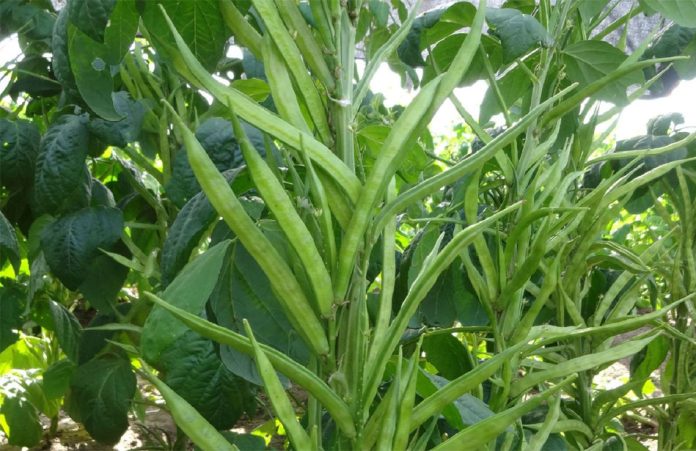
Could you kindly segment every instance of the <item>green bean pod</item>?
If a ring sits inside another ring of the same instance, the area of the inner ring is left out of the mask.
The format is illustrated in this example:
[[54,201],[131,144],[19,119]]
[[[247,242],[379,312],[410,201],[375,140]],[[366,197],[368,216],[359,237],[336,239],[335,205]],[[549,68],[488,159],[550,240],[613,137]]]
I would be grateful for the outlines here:
[[[224,85],[219,82],[201,65],[178,32],[165,10],[161,8],[175,41],[178,53],[175,58],[183,63],[176,66],[177,70],[191,83],[195,86],[203,88],[224,106],[232,106],[240,117],[251,124],[277,138],[291,147],[298,149],[303,145],[309,156],[323,170],[322,174],[334,180],[337,187],[346,193],[351,202],[356,202],[358,198],[361,184],[359,180],[331,150],[309,133],[303,132],[260,105],[238,90]],[[172,48],[172,54],[177,52]],[[346,203],[342,198],[340,202]]]
[[234,35],[236,40],[244,47],[250,50],[256,57],[260,59],[262,55],[262,37],[247,21],[232,0],[219,0],[219,6],[223,20],[229,29]]
[[306,226],[300,217],[286,191],[263,159],[250,142],[236,115],[232,114],[231,118],[235,134],[250,172],[255,184],[266,204],[273,213],[281,228],[299,257],[314,292],[317,306],[321,315],[327,317],[331,314],[333,299],[332,281],[314,240]]
[[331,132],[327,120],[325,107],[316,85],[308,72],[299,50],[292,37],[286,28],[273,1],[265,0],[251,0],[254,6],[266,25],[266,29],[277,46],[297,84],[300,91],[305,100],[310,115],[322,140],[328,145],[332,144]]
[[194,135],[187,127],[169,104],[165,103],[170,109],[174,122],[183,138],[188,158],[194,173],[207,197],[216,210],[235,233],[245,247],[254,258],[267,276],[277,294],[285,312],[296,330],[317,355],[324,355],[329,353],[328,342],[322,325],[312,308],[295,276],[275,248],[250,218],[225,179],[216,167]]
[[165,401],[168,409],[178,427],[190,438],[192,442],[198,446],[204,451],[240,451],[237,447],[228,441],[192,406],[166,384],[148,371],[142,371],[139,373],[156,387]]
[[308,434],[302,427],[297,419],[294,409],[271,363],[259,345],[254,336],[248,321],[244,319],[243,324],[254,351],[254,356],[259,373],[262,379],[269,399],[278,417],[282,423],[291,442],[296,450],[311,450],[316,449],[313,442]]

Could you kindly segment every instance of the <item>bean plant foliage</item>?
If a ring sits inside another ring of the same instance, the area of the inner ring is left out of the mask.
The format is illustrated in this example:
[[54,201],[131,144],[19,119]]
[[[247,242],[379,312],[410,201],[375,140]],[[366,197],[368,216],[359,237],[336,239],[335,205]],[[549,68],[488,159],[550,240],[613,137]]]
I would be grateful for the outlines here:
[[[270,408],[290,449],[426,449],[641,450],[648,435],[664,450],[696,448],[696,408],[694,216],[696,139],[678,114],[654,118],[643,136],[607,145],[612,121],[633,100],[667,95],[679,81],[696,76],[696,2],[692,0],[639,0],[623,17],[607,19],[619,2],[605,0],[507,1],[501,8],[461,1],[427,12],[398,0],[68,0],[59,11],[47,0],[4,0],[0,5],[0,38],[16,37],[22,53],[3,68],[0,152],[0,425],[9,444],[32,447],[56,433],[61,410],[74,419],[99,443],[116,444],[133,421],[142,421],[154,386],[178,427],[178,436],[204,450],[257,449],[270,445],[257,436],[227,433],[243,416],[256,417],[258,399]],[[385,63],[415,92],[405,106],[387,106],[372,78]],[[461,117],[460,134],[440,143],[427,128],[444,102],[452,102]],[[657,17],[655,28],[632,50],[627,47],[627,29],[638,14]],[[467,111],[452,92],[481,80],[487,88],[479,111]],[[620,359],[630,359],[630,376],[611,388],[596,384],[597,374]]]

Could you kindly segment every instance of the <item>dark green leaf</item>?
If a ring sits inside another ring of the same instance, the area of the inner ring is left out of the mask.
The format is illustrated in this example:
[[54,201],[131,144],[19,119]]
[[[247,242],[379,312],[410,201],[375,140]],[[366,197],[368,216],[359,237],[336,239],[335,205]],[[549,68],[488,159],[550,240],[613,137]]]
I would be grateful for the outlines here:
[[48,264],[54,274],[71,290],[76,290],[88,276],[89,266],[100,253],[99,248],[107,249],[118,241],[121,235],[123,227],[123,218],[120,210],[112,208],[100,207],[93,208],[89,207],[62,217],[50,225],[44,228],[41,235],[41,244]]
[[442,377],[449,380],[453,380],[472,369],[472,356],[464,344],[451,334],[428,335],[423,341],[422,349],[426,354],[427,361],[436,367]]
[[[438,42],[431,52],[428,58],[428,65],[424,68],[423,84],[434,78],[438,73],[442,73],[449,68],[457,52],[462,45],[467,34],[459,33],[447,37]],[[468,86],[479,80],[487,78],[487,72],[481,52],[477,52],[474,57],[470,66],[460,83],[460,86]],[[487,56],[488,61],[493,71],[497,71],[502,64],[502,48],[496,40],[484,34],[481,39],[483,48]]]
[[12,33],[20,33],[20,39],[25,38],[32,40],[40,40],[49,39],[53,30],[55,19],[53,15],[38,5],[33,4],[19,0],[5,0],[0,6],[0,40]]
[[664,336],[659,336],[631,358],[630,367],[631,380],[643,380],[649,378],[652,373],[662,365],[665,360],[670,349],[670,340]]
[[407,65],[413,67],[421,67],[425,65],[424,61],[421,54],[422,49],[421,44],[421,34],[429,28],[434,26],[447,9],[444,8],[430,11],[422,15],[415,19],[405,39],[399,46],[397,50],[398,57]]
[[112,11],[116,3],[116,0],[70,0],[67,4],[67,8],[69,12],[69,17],[72,23],[87,36],[96,41],[104,42],[104,32],[110,17]]
[[16,79],[9,89],[9,95],[16,97],[20,92],[24,92],[33,97],[48,97],[56,95],[60,93],[62,89],[60,83],[53,78],[50,62],[42,56],[36,55],[29,55],[16,65],[14,71],[16,74]]
[[48,300],[52,319],[54,332],[62,350],[71,361],[77,362],[79,342],[82,332],[82,327],[74,315],[63,306],[53,301]]
[[[108,345],[107,340],[111,339],[115,332],[112,330],[96,330],[91,328],[102,326],[106,324],[114,323],[118,321],[115,312],[111,311],[98,313],[89,323],[82,333],[81,339],[79,343],[78,364],[84,364],[93,358]],[[119,304],[117,308],[118,312],[122,315],[127,315],[131,304]]]
[[3,401],[0,411],[4,416],[9,430],[5,431],[10,445],[22,447],[32,447],[37,445],[40,441],[42,437],[43,431],[38,415],[37,409],[21,395],[6,397]]
[[219,9],[217,0],[157,0],[159,1],[145,1],[142,16],[144,23],[158,50],[165,56],[171,57],[174,53],[174,40],[159,6],[163,5],[168,15],[182,37],[199,61],[209,70],[213,70],[223,54],[224,46],[229,36],[229,32],[222,19]]
[[130,98],[127,92],[122,91],[113,94],[112,98],[115,110],[123,119],[116,121],[111,121],[97,118],[90,121],[89,126],[89,131],[100,139],[104,144],[119,147],[124,147],[129,143],[136,141],[139,137],[146,111],[146,108],[141,101],[135,101]]
[[584,0],[578,3],[578,10],[582,18],[585,23],[590,23],[591,19],[598,15],[604,8],[607,4],[606,0]]
[[[129,268],[115,261],[111,256],[101,253],[94,258],[90,264],[84,279],[78,288],[79,290],[94,308],[100,311],[107,312],[112,311],[119,293],[129,273]],[[118,241],[115,247],[108,250],[121,255],[125,254],[125,258],[130,258],[130,253],[125,245]]]
[[212,342],[191,331],[187,331],[162,353],[160,369],[165,373],[165,383],[192,405],[209,422],[217,429],[230,429],[246,410],[253,411],[254,399],[247,382],[231,373],[222,363],[216,352]]
[[672,20],[681,26],[690,27],[696,27],[696,0],[641,0],[639,2],[650,10],[655,11],[661,14],[665,17]]
[[69,62],[79,93],[91,110],[106,120],[116,121],[122,119],[122,115],[116,111],[112,100],[113,80],[109,63],[105,60],[104,46],[91,38],[75,27],[68,25],[68,46]]
[[10,187],[19,187],[28,189],[34,176],[34,167],[39,150],[41,137],[37,126],[32,122],[21,120],[11,121],[3,119],[0,122],[0,184]]
[[[299,362],[306,363],[309,357],[308,351],[305,344],[289,322],[264,273],[242,245],[236,244],[231,259],[227,260],[219,283],[211,297],[210,304],[217,323],[241,333],[243,329],[242,320],[247,319],[252,326],[258,341],[274,347]],[[247,355],[234,350],[226,346],[222,346],[220,352],[224,363],[235,374],[253,383],[262,384],[253,360]]]
[[136,387],[136,378],[127,358],[114,355],[106,355],[90,361],[78,367],[71,382],[71,405],[88,432],[95,440],[105,444],[113,444],[117,442],[128,427],[128,412]]
[[[173,305],[193,313],[198,314],[202,312],[206,302],[216,286],[230,242],[226,241],[211,248],[188,264],[160,296]],[[161,354],[189,329],[161,307],[154,307],[144,324],[141,339],[141,345],[144,357],[154,364],[160,361]]]
[[[626,60],[626,55],[621,51],[607,42],[594,40],[576,42],[566,47],[563,52],[563,60],[566,65],[567,76],[571,81],[578,82],[584,87],[615,71]],[[611,83],[600,91],[596,96],[601,99],[620,104],[626,103],[626,91],[629,85],[642,83],[643,79],[638,71]]]
[[7,347],[18,341],[18,334],[16,330],[20,329],[22,324],[22,318],[21,318],[25,295],[18,287],[10,284],[6,284],[0,287],[0,352],[4,351]]
[[[87,115],[78,116],[66,115],[61,117],[51,125],[42,140],[36,165],[35,182],[35,197],[37,208],[40,212],[56,213],[68,207],[73,207],[69,201],[74,199],[75,193],[79,191],[85,177],[85,160],[87,153]],[[88,200],[84,198],[84,204],[78,206],[85,206]],[[91,187],[91,176],[89,180]]]
[[63,8],[58,15],[53,31],[51,44],[52,46],[52,61],[53,71],[56,78],[61,84],[66,94],[70,97],[75,98],[79,96],[75,80],[70,63],[68,47],[68,28],[70,24],[68,13],[68,8]]
[[68,359],[62,359],[54,363],[46,369],[43,375],[42,385],[45,396],[49,399],[60,399],[65,395],[69,387],[71,380],[76,368],[76,365]]
[[525,14],[515,9],[505,9],[489,8],[486,12],[486,19],[491,29],[491,33],[500,39],[503,47],[503,56],[504,62],[510,62],[517,58],[522,56],[532,49],[538,46],[547,47],[553,44],[553,40],[545,28],[532,16]]
[[21,263],[21,259],[19,245],[14,227],[10,224],[1,211],[0,212],[0,269],[4,266],[5,262],[9,261],[12,265],[17,274]]

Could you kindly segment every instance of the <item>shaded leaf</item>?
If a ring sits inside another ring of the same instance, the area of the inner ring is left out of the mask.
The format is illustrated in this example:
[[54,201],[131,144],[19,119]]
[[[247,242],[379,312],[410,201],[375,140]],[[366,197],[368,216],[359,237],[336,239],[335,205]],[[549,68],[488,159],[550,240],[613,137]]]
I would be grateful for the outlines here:
[[128,427],[128,413],[136,387],[136,378],[127,358],[118,356],[112,354],[103,356],[92,360],[78,367],[70,384],[71,396],[71,408],[90,435],[96,440],[105,444],[116,444]]
[[22,187],[28,189],[34,176],[34,167],[39,151],[41,137],[38,128],[33,122],[22,120],[11,121],[3,119],[0,122],[0,184],[9,187]]
[[77,362],[78,356],[78,350],[80,339],[82,332],[82,328],[79,322],[72,313],[63,306],[52,300],[48,301],[53,324],[53,329],[62,350],[71,361]]
[[65,395],[69,387],[71,380],[77,365],[68,359],[62,359],[50,365],[43,374],[42,385],[45,396],[49,399],[60,399]]
[[696,27],[696,0],[640,0],[641,5],[646,7],[650,10],[655,11],[661,14],[665,17],[672,20],[681,26],[690,27]]
[[146,107],[139,101],[132,100],[127,92],[122,91],[113,94],[112,97],[114,108],[117,114],[123,118],[116,121],[111,121],[98,118],[90,120],[88,128],[90,132],[99,138],[104,144],[119,147],[124,147],[129,143],[136,141],[139,137],[146,111]]
[[123,219],[120,210],[112,208],[100,207],[89,207],[64,216],[43,229],[41,236],[41,244],[47,262],[53,273],[71,290],[76,290],[84,281],[89,273],[89,266],[100,253],[99,248],[108,248],[118,241],[121,235],[123,227]]
[[[75,193],[79,192],[84,181],[85,175],[85,160],[87,153],[87,115],[76,116],[72,115],[64,115],[52,124],[42,139],[36,165],[36,171],[34,180],[36,208],[41,212],[57,213],[68,206],[72,206],[69,201],[74,199]],[[91,177],[87,174],[91,187]],[[85,206],[88,199],[84,199],[84,206]]]
[[212,342],[191,331],[187,331],[166,350],[162,354],[160,367],[165,375],[164,382],[192,405],[201,415],[217,429],[230,429],[245,411],[254,412],[254,399],[247,382],[237,377],[224,366],[217,354]]
[[0,212],[0,268],[2,268],[7,260],[10,262],[14,269],[15,273],[18,273],[21,262],[21,258],[20,254],[19,245],[14,227],[10,224],[1,211]]
[[18,340],[18,334],[16,330],[20,329],[22,325],[22,310],[25,298],[25,294],[14,285],[4,283],[0,288],[0,353]]
[[442,377],[449,380],[453,380],[472,369],[472,357],[465,345],[451,334],[428,335],[423,341],[422,349],[426,354],[428,362],[435,366]]
[[96,41],[103,42],[105,29],[112,11],[116,3],[116,0],[70,0],[67,5],[70,21],[87,36]]

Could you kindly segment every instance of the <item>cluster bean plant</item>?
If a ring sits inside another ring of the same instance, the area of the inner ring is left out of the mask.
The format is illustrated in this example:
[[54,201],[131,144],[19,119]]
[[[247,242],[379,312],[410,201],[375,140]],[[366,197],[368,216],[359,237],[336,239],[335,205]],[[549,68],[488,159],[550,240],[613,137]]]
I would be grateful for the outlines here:
[[[639,98],[667,96],[679,81],[696,76],[696,0],[511,0],[501,3],[459,1],[424,12],[420,1],[382,0],[5,0],[0,5],[0,38],[16,39],[22,52],[2,68],[0,116],[0,427],[11,445],[34,446],[56,435],[61,415],[70,415],[98,442],[114,445],[133,422],[147,421],[146,409],[159,398],[178,428],[170,446],[182,450],[190,440],[199,450],[257,450],[271,446],[262,433],[236,434],[229,431],[243,416],[271,415],[270,426],[290,450],[642,450],[649,438],[662,450],[696,449],[695,213],[696,189],[696,136],[678,114],[654,118],[645,135],[613,143],[611,132],[622,109]],[[386,65],[415,93],[407,105],[387,106],[374,77]],[[444,103],[451,103],[461,118],[458,137],[437,141],[428,128]],[[454,90],[478,82],[486,89],[479,111],[467,111]],[[618,361],[630,363],[624,379],[609,387],[596,383],[601,372]],[[651,28],[636,39],[632,24],[647,17]]]

